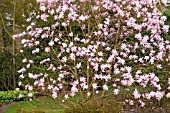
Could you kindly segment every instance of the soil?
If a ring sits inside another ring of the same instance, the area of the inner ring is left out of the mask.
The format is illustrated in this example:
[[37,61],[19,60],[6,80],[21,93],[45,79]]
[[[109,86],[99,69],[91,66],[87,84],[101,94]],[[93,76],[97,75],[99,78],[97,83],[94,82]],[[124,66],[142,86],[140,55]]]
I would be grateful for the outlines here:
[[138,110],[132,110],[134,109],[130,110],[125,110],[120,113],[170,113],[170,109],[167,109],[159,108],[157,109],[152,109]]

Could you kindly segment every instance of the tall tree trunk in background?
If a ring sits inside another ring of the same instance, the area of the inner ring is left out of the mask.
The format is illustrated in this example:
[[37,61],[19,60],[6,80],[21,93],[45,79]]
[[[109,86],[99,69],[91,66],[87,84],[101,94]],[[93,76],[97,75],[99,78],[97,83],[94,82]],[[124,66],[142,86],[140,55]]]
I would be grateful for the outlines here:
[[[2,34],[3,42],[3,46],[4,48],[8,48],[12,45],[12,41],[11,37],[6,31],[4,27],[2,29]],[[11,31],[13,29],[9,28],[5,28],[9,31]],[[10,51],[8,49],[5,50]]]
[[15,40],[15,42],[12,38],[12,35],[17,33],[20,32],[25,24],[25,18],[29,17],[31,11],[37,7],[38,7],[38,3],[37,5],[36,0],[0,0],[0,90],[12,90],[16,88],[17,86],[17,80],[18,78],[17,73],[17,69],[20,68],[20,61],[21,61],[23,56],[21,55],[20,54],[18,50],[21,48],[20,39]]
[[[9,74],[12,72],[10,72],[12,67],[13,66],[8,64],[12,64],[11,55],[12,57],[12,50],[11,52],[12,48],[11,50],[12,41],[11,36],[12,28],[9,26],[7,26],[8,21],[5,17],[4,18],[0,12],[0,19],[2,27],[1,26],[2,35],[1,40],[2,46],[1,44],[2,49],[1,58],[1,66],[0,64],[1,68],[0,66],[1,76],[0,74],[1,78],[0,76],[1,82],[0,80],[1,85],[1,89],[4,90],[14,89],[13,88],[13,86],[9,85],[11,86],[8,86],[9,82],[10,84],[13,83],[12,79],[11,77],[11,81],[8,77],[13,76]],[[8,66],[8,72],[6,68],[6,67]]]
[[2,23],[0,21],[0,43],[1,47],[0,48],[0,52],[3,52],[3,48],[4,44],[3,46],[3,41],[2,28]]
[[[16,51],[15,53],[16,45],[15,40],[12,39],[12,36],[15,32],[15,26],[16,10],[16,0],[12,0],[14,1],[11,1],[11,7],[13,10],[11,14],[12,21],[11,19],[7,19],[7,17],[5,13],[2,17],[2,15],[0,12],[2,27],[2,37],[3,47],[2,47],[4,51],[5,59],[2,61],[7,60],[9,61],[5,61],[9,67],[8,66],[9,71],[10,71],[12,72],[7,72],[7,69],[2,68],[4,67],[4,62],[3,65],[1,67],[3,72],[4,71],[5,71],[4,75],[2,76],[4,76],[4,80],[3,81],[5,80],[6,81],[4,85],[5,86],[7,86],[6,90],[11,89],[16,89]],[[9,24],[10,22],[10,26]]]
[[[16,78],[15,74],[16,72],[16,68],[15,55],[15,42],[16,41],[12,40],[12,51],[13,61],[12,59],[13,63],[13,86],[15,90],[16,88]],[[15,20],[16,6],[16,0],[14,0],[14,6],[13,4],[14,8],[13,11],[14,9],[13,16],[13,33],[14,35],[15,25]],[[12,37],[11,36],[11,38],[12,38]]]

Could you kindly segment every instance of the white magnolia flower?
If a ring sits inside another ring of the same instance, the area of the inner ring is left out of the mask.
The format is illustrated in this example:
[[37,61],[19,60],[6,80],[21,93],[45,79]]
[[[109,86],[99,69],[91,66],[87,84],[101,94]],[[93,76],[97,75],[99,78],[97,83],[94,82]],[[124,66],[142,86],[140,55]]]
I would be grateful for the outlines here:
[[162,0],[162,3],[166,6],[170,6],[170,0]]

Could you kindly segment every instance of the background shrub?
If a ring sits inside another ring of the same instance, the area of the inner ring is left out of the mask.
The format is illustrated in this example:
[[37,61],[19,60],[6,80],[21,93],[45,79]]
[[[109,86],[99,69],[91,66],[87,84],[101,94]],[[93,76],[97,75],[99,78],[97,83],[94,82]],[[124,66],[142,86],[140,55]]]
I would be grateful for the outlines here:
[[34,92],[26,91],[0,91],[0,102],[7,103],[17,101],[25,100],[29,100],[31,98],[35,98],[35,93]]

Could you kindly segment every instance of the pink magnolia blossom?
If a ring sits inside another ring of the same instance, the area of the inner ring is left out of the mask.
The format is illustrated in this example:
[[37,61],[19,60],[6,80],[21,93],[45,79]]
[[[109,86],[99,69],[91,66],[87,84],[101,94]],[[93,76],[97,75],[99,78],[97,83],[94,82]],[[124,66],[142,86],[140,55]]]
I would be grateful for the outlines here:
[[108,90],[108,85],[104,84],[103,87],[104,90]]
[[114,89],[113,93],[116,95],[118,95],[120,90],[118,89]]
[[[25,80],[25,82],[21,81],[18,85],[25,87],[26,90],[39,90],[48,92],[53,98],[57,98],[59,93],[64,97],[63,102],[70,97],[68,96],[74,96],[82,91],[86,96],[91,98],[100,92],[109,90],[111,84],[114,87],[113,94],[118,95],[121,91],[122,87],[140,103],[142,107],[146,104],[143,100],[155,98],[160,101],[165,96],[169,99],[170,81],[168,78],[168,84],[166,88],[162,87],[162,80],[156,71],[164,70],[164,68],[161,64],[162,61],[168,62],[170,59],[168,52],[170,49],[170,43],[165,37],[161,36],[169,31],[169,26],[165,24],[167,18],[161,14],[155,6],[158,2],[158,0],[122,0],[124,1],[116,0],[94,0],[93,2],[88,0],[81,0],[78,2],[74,0],[36,0],[40,7],[36,11],[32,11],[26,21],[28,24],[23,32],[12,37],[15,39],[22,37],[21,43],[23,47],[20,51],[24,54],[28,51],[32,52],[32,57],[22,59],[23,65],[19,71],[21,80]],[[144,90],[149,86],[149,91],[145,93],[139,93],[138,87]],[[126,99],[126,103],[133,105],[135,101],[133,100]],[[131,85],[136,86],[135,89],[130,89]],[[27,81],[32,81],[31,83],[27,83]],[[26,35],[30,38],[25,38]]]

